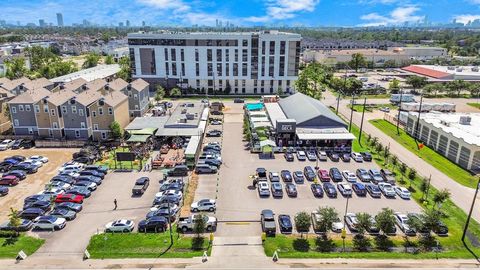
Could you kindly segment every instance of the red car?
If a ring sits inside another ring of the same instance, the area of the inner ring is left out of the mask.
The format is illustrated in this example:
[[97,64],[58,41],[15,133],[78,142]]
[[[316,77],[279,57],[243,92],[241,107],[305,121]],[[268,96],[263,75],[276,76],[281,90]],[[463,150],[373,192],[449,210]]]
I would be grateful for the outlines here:
[[323,169],[319,169],[317,172],[319,179],[323,182],[329,182],[330,180],[329,172],[327,170]]
[[79,204],[83,203],[84,197],[84,196],[72,194],[60,194],[56,196],[55,203],[70,202],[75,203],[79,203]]
[[3,176],[0,180],[0,185],[6,185],[13,186],[18,184],[19,182],[19,178],[13,175],[5,175],[7,176]]

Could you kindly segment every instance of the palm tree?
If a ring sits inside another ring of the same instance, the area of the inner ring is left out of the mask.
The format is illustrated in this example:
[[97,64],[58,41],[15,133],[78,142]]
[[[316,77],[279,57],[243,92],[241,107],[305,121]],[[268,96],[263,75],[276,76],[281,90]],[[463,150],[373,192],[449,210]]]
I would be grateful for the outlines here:
[[448,189],[442,189],[434,194],[433,199],[432,199],[434,203],[434,207],[438,207],[436,206],[439,205],[443,203],[450,198],[450,194],[451,195]]

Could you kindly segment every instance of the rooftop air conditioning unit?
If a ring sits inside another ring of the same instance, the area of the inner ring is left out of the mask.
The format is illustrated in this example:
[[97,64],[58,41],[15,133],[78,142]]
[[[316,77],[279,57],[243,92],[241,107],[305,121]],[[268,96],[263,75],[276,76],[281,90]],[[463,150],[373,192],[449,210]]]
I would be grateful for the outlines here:
[[470,125],[471,123],[471,117],[469,116],[460,116],[459,123],[462,125]]
[[187,109],[182,109],[181,112],[181,114],[186,114],[187,113]]
[[449,67],[446,69],[451,70],[455,70],[455,67],[451,66],[447,66]]
[[441,120],[440,123],[448,127],[450,126],[450,123],[444,120]]
[[472,67],[471,71],[472,70],[474,72],[479,72],[479,68],[477,67]]
[[194,114],[188,113],[186,115],[186,119],[189,120],[194,120]]

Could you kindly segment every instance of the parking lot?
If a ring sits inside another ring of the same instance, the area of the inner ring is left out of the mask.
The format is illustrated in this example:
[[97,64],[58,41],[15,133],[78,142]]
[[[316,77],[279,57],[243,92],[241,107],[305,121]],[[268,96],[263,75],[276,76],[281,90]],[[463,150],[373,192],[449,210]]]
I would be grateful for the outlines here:
[[[260,198],[257,189],[252,187],[252,180],[249,176],[254,174],[256,168],[263,167],[268,171],[280,172],[281,170],[302,171],[305,166],[309,165],[315,167],[316,163],[308,161],[300,162],[295,158],[294,162],[286,162],[282,154],[276,154],[274,159],[260,159],[257,154],[252,154],[244,149],[246,142],[242,140],[242,127],[243,115],[242,104],[227,103],[225,114],[222,155],[223,166],[220,168],[216,217],[219,221],[218,236],[250,236],[259,235],[261,231],[259,222],[261,209],[272,209],[276,215],[287,214],[292,217],[300,211],[312,212],[322,206],[331,206],[336,208],[340,217],[344,215],[347,199],[338,194],[338,198],[315,198],[310,188],[311,182],[306,181],[302,184],[297,185],[298,193],[297,198],[290,198],[285,193],[282,199],[276,199],[271,196],[267,198]],[[367,212],[374,215],[383,208],[388,207],[400,212],[420,212],[421,208],[412,200],[405,200],[398,197],[389,200],[383,196],[379,199],[375,199],[369,196],[359,197],[354,194],[349,200],[348,212]],[[358,167],[367,169],[378,168],[374,162],[357,163],[353,161],[346,163],[342,161],[334,162],[330,161],[324,162],[319,162],[319,168],[328,170],[332,167],[337,167],[340,171],[347,170],[355,172]],[[200,183],[206,179],[213,177],[202,175],[200,179]]]
[[37,173],[27,175],[27,178],[23,180],[17,185],[9,188],[9,194],[3,197],[0,197],[0,222],[7,220],[10,212],[10,207],[17,209],[22,209],[24,198],[30,195],[35,194],[43,190],[46,183],[48,183],[51,178],[57,174],[59,166],[72,158],[72,153],[78,151],[78,149],[67,148],[65,149],[51,149],[33,148],[31,149],[8,150],[0,152],[0,160],[2,160],[6,157],[16,155],[21,155],[27,157],[27,158],[33,155],[41,155],[46,157],[50,160],[40,168]]

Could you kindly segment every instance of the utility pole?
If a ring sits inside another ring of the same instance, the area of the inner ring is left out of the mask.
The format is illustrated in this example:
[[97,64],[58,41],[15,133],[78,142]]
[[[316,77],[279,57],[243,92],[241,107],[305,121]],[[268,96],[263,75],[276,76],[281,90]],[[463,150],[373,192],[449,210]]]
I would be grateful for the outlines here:
[[420,100],[419,109],[419,110],[416,124],[414,134],[414,138],[417,145],[418,150],[420,150],[420,147],[417,141],[418,139],[418,131],[420,118],[422,109],[423,97],[423,90],[421,96]]
[[472,202],[470,210],[466,221],[462,236],[462,241],[465,245],[465,241],[464,241],[469,224],[473,210],[475,203],[476,199],[480,186],[480,177],[479,180],[477,184],[477,186]]
[[349,126],[349,133],[351,130],[353,115],[353,110],[354,112],[353,108],[355,101],[355,93],[352,93],[351,108],[351,112]]
[[397,135],[400,135],[399,126],[400,117],[402,101],[403,97],[403,91],[404,90],[400,89],[400,100],[398,109],[398,113],[396,126],[397,130]]
[[366,98],[365,96],[364,101],[362,115],[361,120],[360,129],[359,136],[359,140],[358,138],[360,146],[362,146],[361,144],[361,140],[363,128],[364,115],[366,107]]
[[170,234],[171,246],[173,246],[173,235],[172,231],[171,216],[171,212],[170,201],[168,201],[168,214],[169,230]]
[[342,232],[342,236],[341,236],[343,240],[343,252],[345,252],[345,246],[346,230],[346,222],[345,222],[347,211],[348,213],[349,197],[347,197],[345,210],[343,226]]

